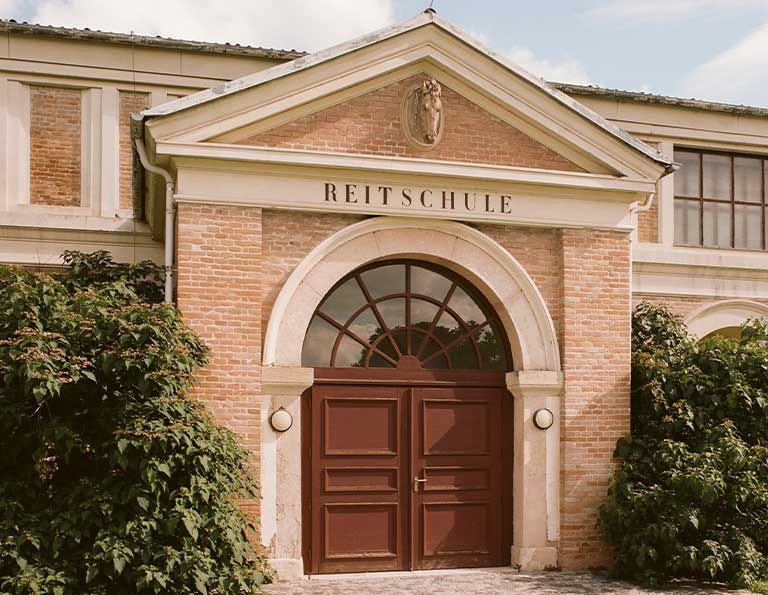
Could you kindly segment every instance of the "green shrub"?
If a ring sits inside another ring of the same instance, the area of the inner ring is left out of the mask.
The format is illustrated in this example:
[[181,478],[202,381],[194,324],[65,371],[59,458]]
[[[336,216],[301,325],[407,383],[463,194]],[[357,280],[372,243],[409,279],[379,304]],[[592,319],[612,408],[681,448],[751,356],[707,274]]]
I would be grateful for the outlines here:
[[263,560],[251,545],[254,526],[237,505],[240,498],[257,498],[257,490],[247,471],[247,453],[238,446],[232,433],[214,424],[202,404],[186,396],[196,369],[205,363],[206,348],[185,325],[174,306],[161,302],[160,279],[162,271],[152,264],[118,265],[104,252],[88,255],[66,253],[67,271],[53,276],[31,274],[15,267],[0,266],[0,592],[12,594],[236,593],[251,592],[269,576]]
[[615,575],[651,584],[678,578],[720,581],[744,587],[768,576],[768,356],[768,330],[763,322],[753,321],[743,327],[740,341],[715,336],[699,342],[689,335],[682,321],[661,307],[641,303],[633,314],[632,359],[632,434],[618,442],[616,454],[622,460],[610,486],[608,502],[601,508],[601,521],[610,541],[616,547]]

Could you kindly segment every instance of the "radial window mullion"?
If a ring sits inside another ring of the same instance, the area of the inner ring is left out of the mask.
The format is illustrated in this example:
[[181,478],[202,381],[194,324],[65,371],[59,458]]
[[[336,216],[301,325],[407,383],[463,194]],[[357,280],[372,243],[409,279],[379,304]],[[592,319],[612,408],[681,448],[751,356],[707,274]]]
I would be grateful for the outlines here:
[[422,365],[426,365],[430,361],[439,355],[444,353],[446,354],[454,347],[461,343],[468,338],[477,333],[485,327],[490,325],[489,321],[486,320],[485,322],[473,328],[467,333],[463,334],[453,341],[446,345],[443,349],[432,354],[422,361]]
[[366,299],[382,329],[382,333],[388,335],[396,354],[400,357],[403,355],[400,351],[395,341],[391,336],[390,330],[388,327],[376,305],[376,301],[372,299],[371,295],[362,279],[360,275],[355,275],[355,278],[362,291],[365,298]]
[[[397,362],[385,353],[373,347],[370,343],[331,318],[318,310],[317,315],[318,316],[338,329],[341,335],[348,336],[369,350],[374,350],[385,359],[395,365]],[[334,349],[339,345],[340,339],[337,339],[334,345]],[[334,350],[332,354],[332,361],[336,360],[335,359],[336,354]]]
[[417,358],[420,358],[423,351],[428,342],[430,336],[434,336],[434,331],[454,292],[459,285],[454,281],[448,291],[433,320],[427,332],[427,336],[422,341],[420,346],[415,354]]

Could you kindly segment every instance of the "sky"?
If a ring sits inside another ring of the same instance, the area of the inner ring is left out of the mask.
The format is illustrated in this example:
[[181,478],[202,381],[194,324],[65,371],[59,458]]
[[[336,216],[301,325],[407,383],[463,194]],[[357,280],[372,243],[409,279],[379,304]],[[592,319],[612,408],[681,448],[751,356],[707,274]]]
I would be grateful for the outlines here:
[[[535,74],[549,80],[768,107],[768,0],[465,0],[432,0],[436,11],[489,46]],[[110,31],[311,51],[322,49],[416,15],[430,4],[428,0],[116,0],[0,0],[0,17],[52,25],[98,29]]]

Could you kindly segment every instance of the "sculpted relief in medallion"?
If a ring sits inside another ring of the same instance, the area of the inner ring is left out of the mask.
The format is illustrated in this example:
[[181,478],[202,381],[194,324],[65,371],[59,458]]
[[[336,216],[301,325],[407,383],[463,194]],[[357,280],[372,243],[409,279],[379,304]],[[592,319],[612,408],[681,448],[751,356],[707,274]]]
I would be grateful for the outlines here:
[[410,141],[425,148],[433,147],[440,141],[443,129],[444,114],[441,85],[433,78],[426,78],[421,85],[413,88],[405,95],[402,107],[402,121],[404,132]]

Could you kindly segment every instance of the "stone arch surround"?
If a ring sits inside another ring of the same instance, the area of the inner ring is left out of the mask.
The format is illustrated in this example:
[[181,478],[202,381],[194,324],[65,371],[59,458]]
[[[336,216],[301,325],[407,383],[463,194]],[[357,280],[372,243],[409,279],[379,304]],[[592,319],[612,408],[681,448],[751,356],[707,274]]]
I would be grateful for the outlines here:
[[459,273],[482,292],[499,314],[510,341],[515,370],[560,370],[560,357],[554,325],[542,297],[533,281],[513,256],[488,236],[468,226],[456,222],[382,217],[367,220],[350,226],[328,238],[314,249],[290,275],[277,298],[266,331],[263,360],[263,366],[300,366],[303,340],[311,318],[320,302],[338,280],[360,266],[385,258],[408,257],[435,262]]
[[[507,250],[483,233],[459,222],[419,219],[377,217],[348,226],[316,246],[292,272],[279,293],[268,322],[263,352],[261,481],[262,485],[262,542],[271,548],[273,565],[283,578],[302,575],[301,430],[301,394],[313,384],[314,369],[301,367],[301,353],[304,337],[317,306],[338,280],[364,264],[392,258],[412,258],[434,262],[459,273],[483,293],[497,313],[509,339],[514,369],[507,374],[507,385],[514,398],[514,436],[513,509],[514,526],[512,563],[531,570],[557,566],[557,541],[559,537],[560,405],[562,382],[560,355],[555,328],[542,296],[530,276]],[[281,406],[292,412],[295,422],[290,431],[279,435],[269,427],[269,414]],[[544,406],[555,412],[556,422],[546,433],[534,428],[532,414]]]
[[752,301],[731,299],[708,304],[700,307],[689,314],[685,320],[690,332],[700,339],[716,331],[726,328],[739,326],[749,319],[754,318],[763,318],[768,317],[768,305]]

